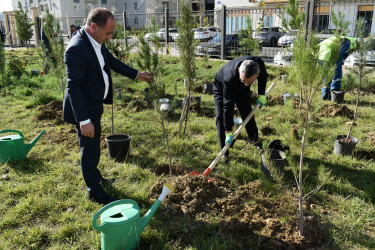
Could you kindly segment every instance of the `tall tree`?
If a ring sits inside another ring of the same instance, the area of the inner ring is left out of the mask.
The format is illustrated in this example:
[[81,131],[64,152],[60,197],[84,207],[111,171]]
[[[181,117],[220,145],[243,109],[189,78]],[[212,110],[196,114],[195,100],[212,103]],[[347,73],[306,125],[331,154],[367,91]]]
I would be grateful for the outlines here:
[[185,132],[188,119],[189,110],[191,93],[191,89],[193,85],[194,81],[196,77],[196,64],[195,57],[196,59],[195,48],[196,43],[194,40],[194,19],[192,11],[191,5],[186,2],[180,1],[180,20],[177,21],[177,25],[179,29],[179,37],[177,40],[177,45],[179,49],[181,62],[183,67],[182,70],[186,80],[186,94],[184,98],[184,104],[180,120],[179,127],[179,134],[181,134],[182,125],[184,122],[184,132]]
[[22,8],[22,6],[20,2],[18,0],[18,9],[15,13],[16,27],[17,36],[18,35],[20,39],[23,44],[26,44],[27,50],[28,48],[28,44],[27,42],[31,39],[32,35],[32,29],[33,23],[30,23],[29,20],[27,13]]
[[5,62],[5,56],[4,45],[1,39],[0,40],[0,72],[3,84],[4,94],[6,97],[6,79]]

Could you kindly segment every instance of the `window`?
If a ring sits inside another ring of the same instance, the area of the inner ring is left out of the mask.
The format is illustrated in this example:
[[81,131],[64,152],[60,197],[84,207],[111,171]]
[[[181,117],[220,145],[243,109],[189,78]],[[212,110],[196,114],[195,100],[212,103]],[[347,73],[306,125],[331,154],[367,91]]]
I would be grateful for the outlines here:
[[136,16],[134,19],[134,24],[138,24],[138,18]]
[[107,0],[102,0],[102,4],[105,5],[103,4],[107,4]]
[[42,5],[40,5],[40,10],[41,12],[44,11],[44,6]]
[[127,9],[127,3],[124,3],[124,11],[128,10]]
[[364,20],[365,36],[368,36],[371,30],[373,14],[374,6],[358,6],[358,11],[357,20],[361,18]]
[[135,1],[134,6],[134,10],[137,10],[137,3]]
[[79,0],[73,0],[73,3],[79,3],[81,1]]

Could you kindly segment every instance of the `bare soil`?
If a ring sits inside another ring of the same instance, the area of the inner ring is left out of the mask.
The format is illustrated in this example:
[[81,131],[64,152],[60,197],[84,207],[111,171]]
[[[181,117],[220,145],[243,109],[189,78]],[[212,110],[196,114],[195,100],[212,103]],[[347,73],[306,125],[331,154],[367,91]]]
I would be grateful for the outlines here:
[[275,129],[274,129],[270,127],[266,126],[260,129],[262,134],[265,136],[266,136],[270,135],[275,134]]
[[283,105],[284,101],[283,103],[283,95],[278,95],[280,96],[274,96],[276,97],[270,96],[269,96],[266,98],[270,101],[269,102],[275,105]]
[[346,105],[332,104],[334,105],[325,105],[322,111],[321,115],[324,117],[334,117],[341,116],[346,117],[350,119],[353,119],[354,113],[355,112],[346,107]]
[[[177,177],[171,177],[156,183],[151,189],[149,197],[155,199],[160,195],[162,188],[162,183],[169,182],[174,186],[175,192],[166,197],[162,204],[163,208],[161,213],[165,213],[170,219],[166,226],[170,232],[169,237],[182,243],[188,244],[190,240],[198,230],[203,230],[209,225],[218,227],[215,233],[221,240],[229,241],[236,245],[235,249],[269,248],[286,249],[295,249],[318,248],[323,246],[326,231],[316,215],[305,213],[305,221],[304,236],[299,236],[298,229],[298,218],[297,204],[292,195],[287,192],[271,192],[263,191],[260,181],[251,182],[234,190],[229,186],[229,181],[221,177],[215,177],[210,183],[207,177],[201,175],[197,176],[186,175]],[[186,221],[186,216],[195,222],[185,224],[183,230],[179,225],[182,219]]]
[[36,115],[36,119],[39,121],[46,120],[51,120],[55,121],[56,124],[62,124],[63,122],[63,105],[61,101],[59,101],[55,100],[41,107],[40,110],[39,114]]

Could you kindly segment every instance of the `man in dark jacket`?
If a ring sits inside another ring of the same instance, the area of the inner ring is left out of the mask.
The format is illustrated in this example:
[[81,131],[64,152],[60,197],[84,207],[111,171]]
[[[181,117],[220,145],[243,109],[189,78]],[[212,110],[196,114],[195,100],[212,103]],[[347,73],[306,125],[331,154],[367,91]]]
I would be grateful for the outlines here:
[[[266,103],[265,92],[266,84],[268,75],[263,61],[261,58],[253,56],[245,56],[230,61],[221,68],[216,74],[213,89],[216,112],[216,125],[221,148],[224,148],[227,143],[232,144],[232,131],[234,124],[233,116],[234,110],[234,104],[236,104],[241,116],[242,120],[245,120],[248,115],[252,110],[251,105],[250,87],[255,80],[258,80],[258,96],[257,103],[260,103],[261,107]],[[254,117],[253,116],[245,127],[250,142],[260,148],[260,144],[258,141],[258,131]],[[223,157],[223,160],[226,164],[229,160],[229,149]]]
[[103,111],[103,103],[107,104],[111,104],[113,100],[112,82],[110,69],[129,78],[149,82],[153,82],[153,77],[149,74],[145,72],[139,72],[113,57],[109,52],[103,43],[112,37],[116,24],[113,14],[108,10],[104,8],[96,8],[89,13],[85,27],[79,30],[69,43],[65,52],[65,63],[67,66],[67,83],[63,105],[64,111],[64,120],[76,126],[81,152],[81,168],[84,179],[86,183],[90,199],[102,204],[107,204],[117,199],[109,195],[104,191],[102,185],[108,183],[108,180],[104,179],[97,167],[100,158],[101,118]]

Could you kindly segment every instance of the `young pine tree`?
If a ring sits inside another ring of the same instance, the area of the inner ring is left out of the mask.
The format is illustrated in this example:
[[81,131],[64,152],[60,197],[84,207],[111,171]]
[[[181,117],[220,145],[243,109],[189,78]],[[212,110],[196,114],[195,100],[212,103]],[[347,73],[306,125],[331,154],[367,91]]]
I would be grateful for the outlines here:
[[6,96],[6,72],[5,68],[6,62],[5,64],[6,59],[5,58],[5,54],[4,45],[1,39],[0,40],[0,73],[3,85],[4,96]]
[[18,9],[19,10],[15,11],[16,29],[17,34],[24,45],[25,43],[28,50],[28,44],[27,42],[31,39],[32,35],[32,29],[33,23],[30,23],[26,11],[23,10],[22,7],[21,3],[18,0]]
[[180,20],[177,21],[177,25],[179,30],[179,37],[177,40],[177,45],[180,53],[180,57],[182,64],[182,71],[185,77],[186,81],[186,93],[184,99],[184,104],[181,115],[179,126],[179,134],[181,134],[182,126],[184,122],[184,134],[186,129],[188,119],[190,102],[191,93],[192,87],[196,78],[196,60],[195,47],[196,43],[194,40],[194,19],[191,6],[186,2],[180,1]]

